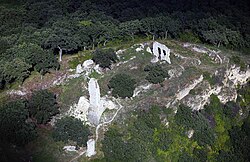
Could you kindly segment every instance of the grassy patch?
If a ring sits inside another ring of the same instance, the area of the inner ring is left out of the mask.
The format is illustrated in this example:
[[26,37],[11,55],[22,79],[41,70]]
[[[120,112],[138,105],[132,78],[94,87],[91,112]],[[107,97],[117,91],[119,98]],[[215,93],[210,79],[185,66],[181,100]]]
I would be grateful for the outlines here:
[[92,59],[93,55],[92,56],[92,51],[81,51],[83,52],[79,52],[76,57],[75,57],[69,61],[69,67],[73,69],[76,68],[77,65],[80,64],[81,64],[85,61],[89,59]]
[[101,74],[100,74],[95,71],[94,71],[88,76],[91,78],[99,79],[101,76]]
[[72,79],[65,84],[60,86],[61,90],[62,88],[62,93],[60,94],[58,99],[60,104],[61,104],[61,111],[63,112],[67,110],[73,103],[77,103],[80,97],[86,94],[84,93],[83,88],[85,82],[84,78],[80,77],[78,78],[76,78]]

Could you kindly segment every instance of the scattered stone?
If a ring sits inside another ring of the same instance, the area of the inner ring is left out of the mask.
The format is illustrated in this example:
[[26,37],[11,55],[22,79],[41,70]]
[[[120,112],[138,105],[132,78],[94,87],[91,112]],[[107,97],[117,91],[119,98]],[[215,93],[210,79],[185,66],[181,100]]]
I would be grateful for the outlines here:
[[151,88],[152,84],[145,84],[147,85],[142,85],[138,87],[135,88],[137,89],[135,89],[132,97],[135,97],[139,95],[139,93],[144,92]]
[[136,47],[136,52],[139,52],[144,50],[144,45],[142,44],[138,44],[140,45],[137,49]]
[[76,152],[77,150],[76,151],[76,146],[65,146],[64,145],[63,150],[71,152]]
[[192,130],[194,129],[190,130],[187,132],[188,136],[188,138],[192,138],[193,134],[194,134],[194,130]]
[[239,83],[239,85],[243,85],[246,84],[250,77],[250,69],[247,69],[247,71],[240,71],[240,67],[236,67],[235,65],[233,66],[227,70],[225,76],[225,81],[224,79],[223,83],[225,86],[229,86],[229,81],[228,83],[229,79],[236,87]]

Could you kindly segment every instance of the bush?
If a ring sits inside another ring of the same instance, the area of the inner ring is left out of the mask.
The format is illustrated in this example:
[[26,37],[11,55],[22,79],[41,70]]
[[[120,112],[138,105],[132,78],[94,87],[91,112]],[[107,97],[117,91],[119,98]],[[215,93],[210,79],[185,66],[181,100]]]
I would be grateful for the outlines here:
[[117,56],[114,51],[114,50],[110,48],[110,49],[105,50],[103,49],[98,49],[94,52],[93,59],[93,60],[95,63],[100,65],[100,67],[105,68],[110,68],[111,64],[116,62],[118,60]]
[[147,80],[151,83],[155,84],[163,82],[166,79],[164,78],[169,78],[169,77],[168,73],[164,71],[160,65],[147,65],[144,69],[144,71],[148,72],[148,76],[147,74],[146,79]]
[[29,115],[28,110],[24,101],[18,100],[19,101],[10,102],[0,106],[0,131],[1,129],[0,136],[0,142],[8,142],[19,146],[27,144],[29,141],[33,140],[36,135],[35,126],[35,125],[27,120]]
[[239,68],[242,70],[246,70],[247,67],[245,63],[244,64],[244,60],[243,62],[239,56],[232,56],[230,59],[231,62],[241,67]]
[[207,71],[203,72],[204,81],[205,80],[207,80],[208,81],[210,85],[215,85],[216,83],[215,76],[210,76],[212,75],[208,72]]
[[53,132],[53,138],[57,141],[69,142],[69,140],[76,142],[76,144],[82,146],[86,146],[87,141],[90,134],[90,132],[88,126],[82,124],[84,123],[79,119],[77,119],[73,117],[65,117],[57,121],[56,125],[55,123],[55,128]]
[[112,95],[117,97],[118,96],[123,98],[127,97],[131,97],[133,96],[133,92],[135,88],[135,84],[136,84],[135,80],[130,77],[129,75],[125,74],[118,74],[113,77],[112,78],[109,82],[108,86],[111,90],[112,88]]
[[59,113],[58,107],[55,96],[54,94],[46,90],[41,90],[34,93],[33,94],[29,102],[29,109],[31,117],[34,117],[37,121],[38,124],[46,124],[51,118],[53,116],[58,113]]

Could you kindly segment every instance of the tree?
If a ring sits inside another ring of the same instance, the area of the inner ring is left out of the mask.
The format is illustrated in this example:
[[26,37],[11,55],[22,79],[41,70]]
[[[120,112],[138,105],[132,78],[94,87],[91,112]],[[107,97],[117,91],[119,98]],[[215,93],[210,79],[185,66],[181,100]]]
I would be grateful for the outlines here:
[[24,43],[13,47],[7,50],[6,55],[7,58],[11,60],[15,58],[23,58],[23,60],[37,71],[41,73],[42,74],[44,74],[49,71],[50,68],[55,68],[55,69],[59,68],[59,65],[54,55],[48,51],[43,50],[41,47],[36,44],[30,43]]
[[136,84],[135,80],[130,77],[129,75],[125,74],[115,74],[117,75],[113,76],[109,82],[108,86],[111,90],[112,88],[112,95],[116,97],[120,97],[123,98],[127,97],[131,97],[133,96],[133,92],[135,88],[135,84]]
[[127,21],[119,24],[119,28],[120,28],[122,34],[130,36],[132,39],[133,41],[134,39],[134,35],[139,32],[139,30],[141,27],[141,22],[138,20],[135,20],[131,21]]
[[1,128],[0,137],[0,142],[5,141],[9,142],[9,143],[17,145],[22,146],[26,144],[30,141],[34,139],[36,135],[35,126],[35,125],[28,120],[29,113],[27,108],[25,102],[21,100],[16,100],[18,101],[9,102],[4,104],[0,106],[0,130]]
[[116,63],[116,61],[118,61],[117,55],[115,53],[113,49],[109,48],[110,49],[98,49],[94,52],[93,57],[94,58],[92,58],[95,63],[100,65],[100,67],[105,68],[110,68],[110,67],[112,63]]
[[156,35],[158,31],[159,25],[157,24],[157,20],[156,18],[148,17],[149,18],[145,18],[141,20],[141,22],[140,31],[144,33],[148,36],[150,33],[152,36],[154,41]]
[[55,129],[53,131],[53,138],[57,141],[62,141],[67,143],[70,141],[72,141],[76,142],[77,145],[82,146],[86,146],[87,144],[88,137],[90,134],[90,132],[88,126],[84,125],[82,121],[73,117],[65,117],[63,118],[58,120],[55,125]]
[[151,83],[156,84],[163,82],[166,79],[164,78],[168,78],[169,77],[168,73],[164,71],[160,65],[147,65],[144,69],[144,71],[148,72],[148,76],[147,74],[146,79],[147,80]]
[[24,59],[16,57],[18,58],[15,58],[11,61],[10,62],[6,62],[2,65],[4,65],[2,68],[2,74],[5,82],[9,84],[15,81],[21,81],[21,82],[26,78],[28,77],[30,73],[29,69],[31,68],[31,65],[30,65],[23,61],[23,60]]
[[54,22],[51,28],[52,30],[50,34],[47,38],[45,38],[43,45],[46,49],[47,48],[54,50],[59,50],[59,62],[63,61],[62,60],[62,55],[63,51],[68,52],[79,50],[81,42],[81,39],[79,35],[78,34],[78,29],[79,29],[74,20],[71,20],[70,22],[69,18],[64,18],[64,19]]
[[29,101],[29,109],[31,117],[34,117],[37,121],[38,124],[46,124],[51,118],[53,116],[58,113],[59,113],[58,107],[55,96],[54,94],[46,90],[39,90],[41,91],[34,92],[30,100]]

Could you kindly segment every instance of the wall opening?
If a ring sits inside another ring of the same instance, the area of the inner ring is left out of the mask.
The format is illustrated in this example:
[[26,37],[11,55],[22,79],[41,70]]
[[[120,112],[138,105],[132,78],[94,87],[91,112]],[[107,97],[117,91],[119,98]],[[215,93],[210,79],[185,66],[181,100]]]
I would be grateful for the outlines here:
[[166,51],[164,49],[163,52],[164,56],[166,56]]
[[160,56],[161,54],[161,50],[158,46],[158,52]]

